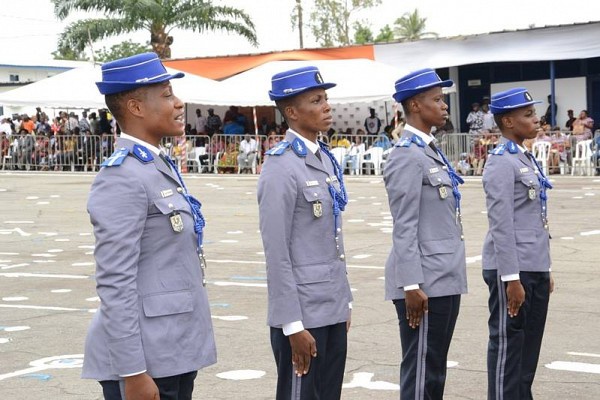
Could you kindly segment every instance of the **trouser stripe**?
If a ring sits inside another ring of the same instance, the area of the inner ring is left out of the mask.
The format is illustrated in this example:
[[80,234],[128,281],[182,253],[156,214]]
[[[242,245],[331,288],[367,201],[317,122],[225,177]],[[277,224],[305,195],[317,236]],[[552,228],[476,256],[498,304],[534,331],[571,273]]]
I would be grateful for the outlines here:
[[500,276],[497,277],[498,286],[499,309],[498,332],[498,354],[496,370],[496,400],[504,400],[504,375],[507,355],[507,320],[508,316],[507,305],[507,294]]
[[419,327],[419,336],[417,360],[416,375],[415,400],[423,400],[425,396],[425,387],[426,367],[427,345],[428,323],[428,314],[424,313],[423,318]]

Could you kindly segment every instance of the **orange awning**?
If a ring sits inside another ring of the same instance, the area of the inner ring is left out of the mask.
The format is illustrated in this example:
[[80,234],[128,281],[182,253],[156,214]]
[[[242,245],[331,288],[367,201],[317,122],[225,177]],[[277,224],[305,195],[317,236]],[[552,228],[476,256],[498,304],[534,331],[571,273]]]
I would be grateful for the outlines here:
[[315,60],[348,59],[362,58],[374,60],[374,49],[373,45],[361,45],[338,48],[308,49],[257,54],[253,55],[238,55],[230,56],[165,60],[163,62],[166,66],[189,73],[217,80],[224,79],[263,64],[270,61],[287,60]]

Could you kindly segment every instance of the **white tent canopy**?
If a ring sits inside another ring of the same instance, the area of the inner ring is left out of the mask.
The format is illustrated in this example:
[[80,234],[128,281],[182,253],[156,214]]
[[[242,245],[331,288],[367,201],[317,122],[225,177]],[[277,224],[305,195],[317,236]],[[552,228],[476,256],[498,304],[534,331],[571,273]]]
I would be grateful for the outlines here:
[[[77,109],[82,108],[105,108],[104,96],[100,94],[94,82],[101,80],[101,70],[99,66],[90,65],[73,69],[19,88],[9,91],[0,94],[0,104],[15,106],[39,106],[49,108]],[[206,78],[190,74],[186,74],[184,78],[171,80],[174,93],[185,102],[190,102],[191,98],[202,94],[218,92],[219,82]],[[167,67],[169,73],[180,72]]]
[[197,104],[251,106],[271,106],[275,104],[269,99],[268,92],[271,88],[271,77],[277,73],[288,70],[305,66],[314,66],[318,67],[325,82],[332,82],[338,85],[327,91],[330,104],[334,104],[355,103],[353,102],[391,101],[394,90],[394,82],[408,71],[403,70],[381,63],[366,59],[347,59],[343,60],[276,61],[266,63],[222,81],[218,93],[207,93],[190,101]]

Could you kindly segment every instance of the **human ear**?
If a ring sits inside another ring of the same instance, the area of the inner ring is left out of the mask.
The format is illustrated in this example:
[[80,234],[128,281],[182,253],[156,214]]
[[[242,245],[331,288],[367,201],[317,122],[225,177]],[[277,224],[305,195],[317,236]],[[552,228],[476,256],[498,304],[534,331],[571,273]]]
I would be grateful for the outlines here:
[[126,107],[127,111],[137,117],[143,117],[144,115],[144,108],[141,100],[140,100],[136,98],[131,98],[127,100]]

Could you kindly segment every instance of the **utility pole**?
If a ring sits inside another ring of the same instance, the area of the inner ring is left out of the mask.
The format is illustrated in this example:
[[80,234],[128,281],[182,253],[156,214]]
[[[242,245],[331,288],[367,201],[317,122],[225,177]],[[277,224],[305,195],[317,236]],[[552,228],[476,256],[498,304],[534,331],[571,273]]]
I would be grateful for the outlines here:
[[303,49],[303,26],[302,9],[301,0],[296,0],[297,5],[298,19],[299,39],[299,45],[300,49]]

